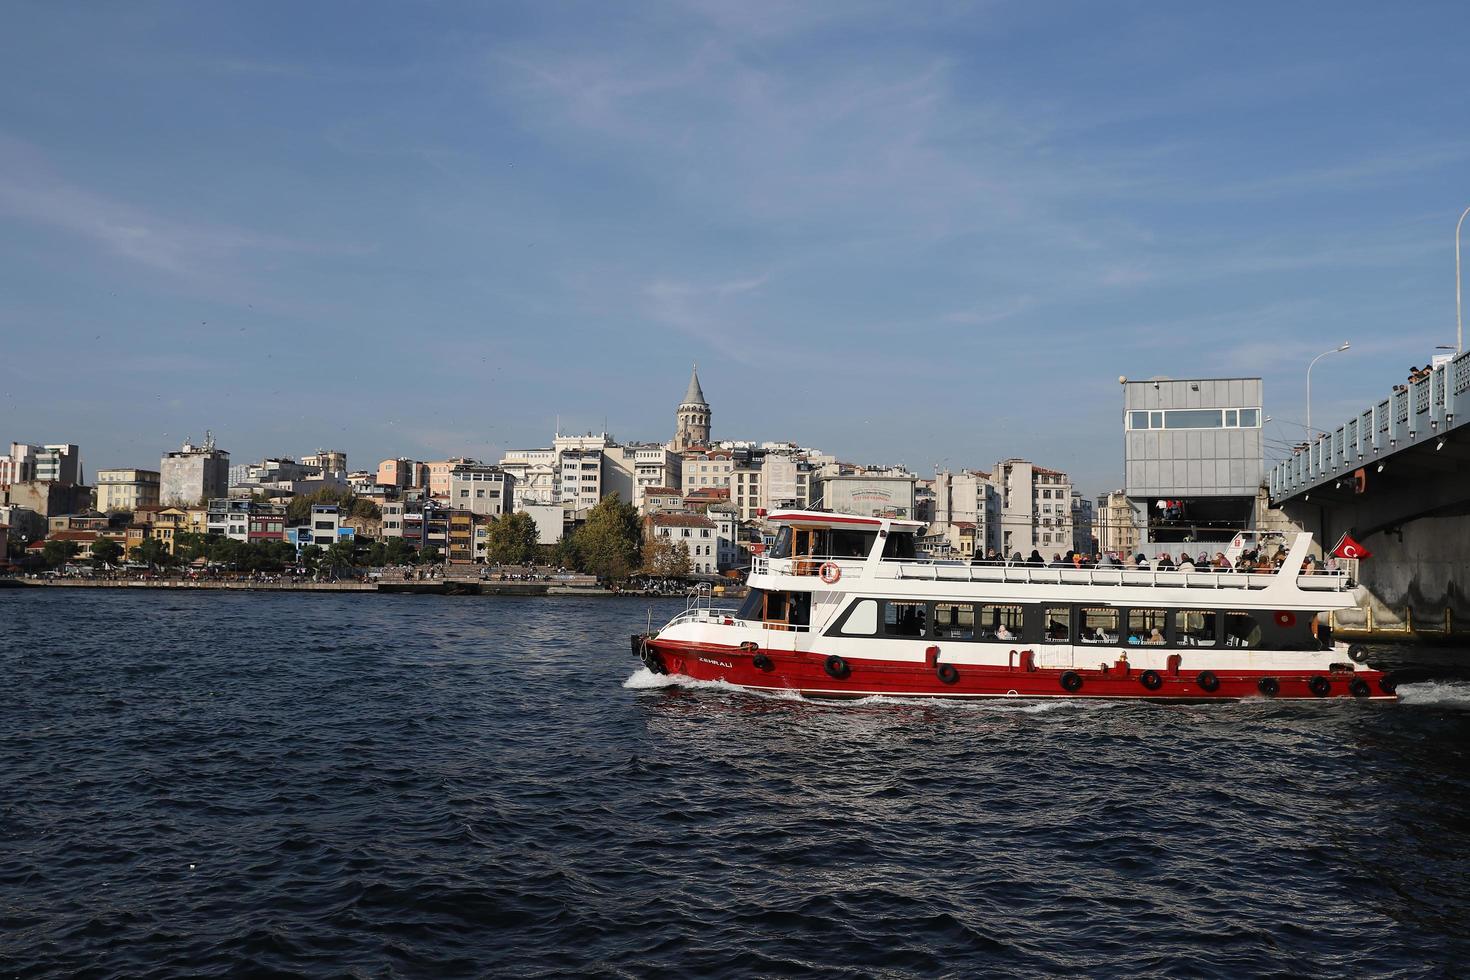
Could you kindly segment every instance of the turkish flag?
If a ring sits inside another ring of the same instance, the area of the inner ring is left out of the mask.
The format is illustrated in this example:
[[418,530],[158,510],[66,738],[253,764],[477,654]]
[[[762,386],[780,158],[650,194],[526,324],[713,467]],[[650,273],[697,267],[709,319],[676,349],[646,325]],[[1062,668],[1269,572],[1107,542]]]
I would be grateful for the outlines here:
[[1348,535],[1345,532],[1332,552],[1335,557],[1347,559],[1363,559],[1371,557],[1371,552]]

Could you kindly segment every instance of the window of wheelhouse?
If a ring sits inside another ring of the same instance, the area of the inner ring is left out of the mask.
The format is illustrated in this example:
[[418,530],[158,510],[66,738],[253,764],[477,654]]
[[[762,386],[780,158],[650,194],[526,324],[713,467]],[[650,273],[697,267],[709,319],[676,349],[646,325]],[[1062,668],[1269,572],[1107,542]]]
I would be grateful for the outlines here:
[[968,603],[955,603],[937,602],[934,607],[932,636],[939,639],[970,640],[975,639],[975,607]]
[[1022,638],[1024,620],[1023,607],[1018,605],[982,605],[979,610],[977,634],[980,639],[1004,642],[1019,642]]
[[877,531],[864,531],[841,529],[834,529],[829,534],[829,550],[824,553],[833,558],[857,558],[866,559],[870,554],[877,537]]
[[1181,646],[1211,647],[1216,645],[1219,616],[1214,610],[1178,610],[1174,612],[1175,628],[1175,642]]
[[926,604],[922,602],[900,601],[889,601],[884,603],[884,635],[898,637],[924,637],[926,630]]
[[810,622],[810,593],[795,592],[752,590],[738,613],[741,619],[762,621],[767,627],[782,629],[793,627],[807,627]]
[[792,528],[788,526],[781,526],[777,534],[776,539],[771,548],[770,558],[783,559],[791,557],[792,551]]
[[912,560],[916,557],[914,534],[909,532],[889,531],[885,540],[882,557],[888,559]]
[[1128,643],[1135,645],[1164,645],[1166,641],[1167,612],[1163,609],[1130,608],[1128,612]]
[[1081,643],[1097,645],[1102,644],[1116,644],[1118,639],[1119,609],[1112,607],[1083,607],[1078,610],[1078,619],[1079,639]]

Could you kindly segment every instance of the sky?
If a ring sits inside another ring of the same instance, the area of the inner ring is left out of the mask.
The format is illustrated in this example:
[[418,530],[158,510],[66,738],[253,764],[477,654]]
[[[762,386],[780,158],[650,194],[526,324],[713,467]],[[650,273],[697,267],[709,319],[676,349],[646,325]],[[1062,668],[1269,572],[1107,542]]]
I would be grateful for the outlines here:
[[79,443],[85,465],[157,467],[160,454],[210,429],[235,462],[341,448],[356,469],[390,456],[498,458],[505,449],[548,445],[555,430],[664,442],[696,361],[718,439],[789,440],[856,462],[985,469],[1013,455],[1065,470],[1089,494],[1122,484],[1121,377],[1264,377],[1272,456],[1302,437],[1307,361],[1348,340],[1313,370],[1313,422],[1334,425],[1380,397],[1455,336],[1454,226],[1470,192],[1470,4],[716,2],[134,2],[123,4],[17,0],[0,42],[0,441]]

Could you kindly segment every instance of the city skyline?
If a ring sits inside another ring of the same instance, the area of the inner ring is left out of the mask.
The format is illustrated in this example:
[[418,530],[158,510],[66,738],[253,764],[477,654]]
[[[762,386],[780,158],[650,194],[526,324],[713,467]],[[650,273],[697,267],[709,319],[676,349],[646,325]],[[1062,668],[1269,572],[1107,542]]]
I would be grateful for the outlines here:
[[[1450,4],[1388,12],[1367,4],[1335,7],[1330,23],[1306,9],[1040,11],[1012,5],[915,11],[868,6],[719,6],[690,1],[627,10],[442,4],[406,16],[389,5],[222,8],[156,2],[85,13],[34,5],[15,11],[0,72],[0,221],[6,229],[0,313],[12,368],[0,393],[1,439],[81,444],[89,469],[145,465],[209,427],[237,461],[328,446],[360,461],[388,456],[497,458],[508,449],[544,444],[554,427],[660,442],[695,359],[722,439],[794,439],[856,462],[902,464],[921,476],[1021,456],[1063,469],[1092,494],[1122,484],[1122,401],[1116,377],[1261,375],[1274,448],[1300,437],[1307,360],[1347,339],[1352,349],[1317,366],[1313,421],[1336,425],[1454,336],[1452,238],[1470,146],[1457,127],[1467,12]],[[63,357],[65,385],[43,367]]]

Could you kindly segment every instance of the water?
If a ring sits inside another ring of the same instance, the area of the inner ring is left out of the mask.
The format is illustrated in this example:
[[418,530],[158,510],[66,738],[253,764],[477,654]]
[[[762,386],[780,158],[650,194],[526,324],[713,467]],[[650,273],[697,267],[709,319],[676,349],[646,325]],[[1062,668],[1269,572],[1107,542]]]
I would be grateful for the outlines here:
[[[840,706],[666,683],[632,661],[626,635],[644,627],[647,603],[604,599],[491,599],[356,595],[11,592],[0,596],[0,975],[308,973],[559,976],[1122,974],[1446,975],[1470,959],[1470,682],[1443,679],[1407,685],[1401,705],[1341,702],[1174,706],[1082,702],[935,704],[878,699]],[[654,622],[682,607],[659,604]]]

